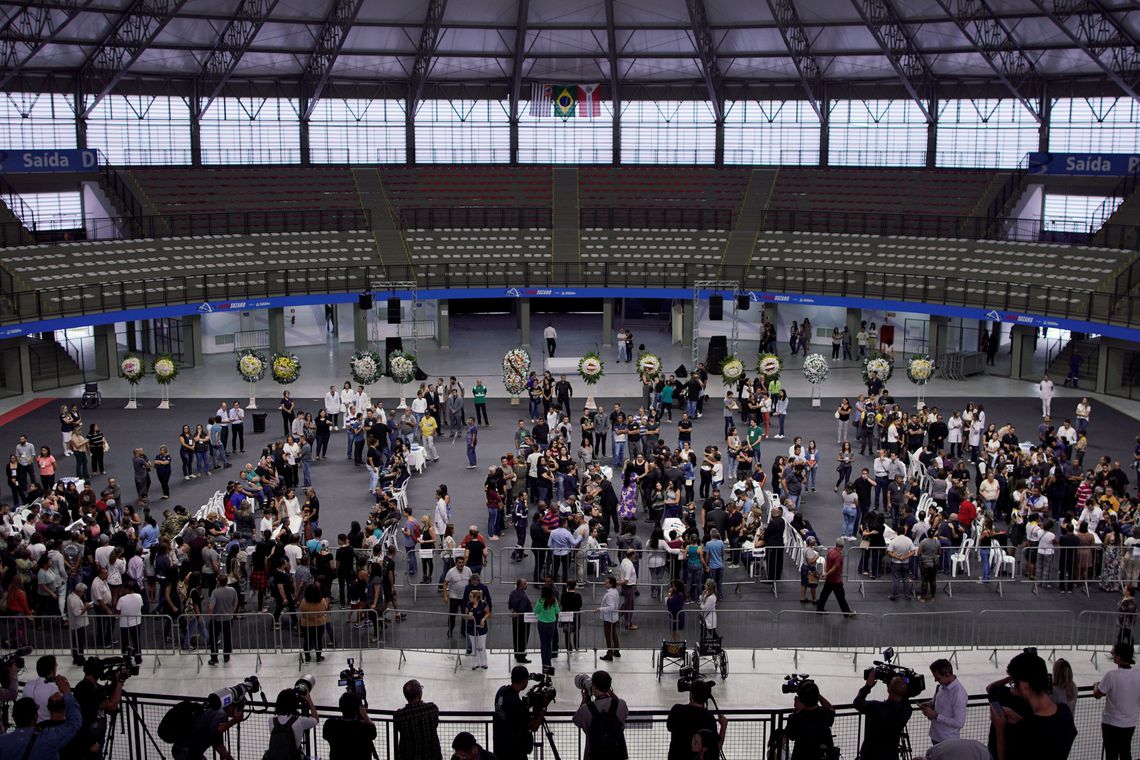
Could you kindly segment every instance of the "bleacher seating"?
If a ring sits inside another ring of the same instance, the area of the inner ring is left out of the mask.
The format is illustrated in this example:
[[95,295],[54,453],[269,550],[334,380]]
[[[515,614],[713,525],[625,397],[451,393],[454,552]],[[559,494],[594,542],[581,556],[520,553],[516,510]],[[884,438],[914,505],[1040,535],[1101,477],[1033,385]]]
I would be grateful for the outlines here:
[[222,212],[311,210],[354,211],[362,208],[350,168],[328,166],[219,166],[194,168],[182,167],[139,167],[128,170],[145,194],[145,198],[161,215]]
[[410,229],[405,231],[405,237],[413,262],[454,262],[472,263],[495,262],[503,260],[549,262],[551,258],[551,234],[549,230],[471,229],[446,229],[428,230]]
[[583,261],[611,262],[616,260],[647,261],[671,260],[681,262],[720,264],[729,235],[727,231],[623,229],[591,229],[581,230],[581,254]]
[[743,201],[751,172],[750,168],[724,168],[671,166],[649,167],[621,167],[591,166],[579,168],[579,207],[584,208],[624,208],[657,207],[738,209]]
[[382,166],[379,170],[389,201],[395,209],[414,208],[491,207],[550,207],[552,191],[551,169],[545,166],[521,167],[494,165],[464,166],[427,166],[418,167]]
[[881,168],[832,167],[824,168],[802,167],[783,167],[779,170],[769,209],[882,214],[911,214],[957,216],[974,215],[978,203],[995,176],[995,172],[976,170],[937,170]]

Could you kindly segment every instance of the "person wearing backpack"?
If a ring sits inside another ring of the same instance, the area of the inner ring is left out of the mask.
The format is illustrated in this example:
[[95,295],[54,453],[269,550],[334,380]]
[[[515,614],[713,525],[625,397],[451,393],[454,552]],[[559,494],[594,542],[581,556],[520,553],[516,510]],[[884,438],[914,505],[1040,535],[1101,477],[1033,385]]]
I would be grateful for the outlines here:
[[[301,749],[303,736],[318,725],[318,713],[312,701],[311,694],[307,692],[302,700],[293,688],[280,691],[275,702],[274,715],[269,719],[270,735],[268,747],[261,760],[304,760],[305,756]],[[301,709],[307,705],[309,716],[300,715]]]
[[582,691],[582,702],[572,719],[573,723],[581,729],[585,735],[583,760],[625,760],[629,757],[624,732],[629,710],[626,701],[619,698],[612,692],[612,676],[605,670],[598,670],[591,675],[591,689]]

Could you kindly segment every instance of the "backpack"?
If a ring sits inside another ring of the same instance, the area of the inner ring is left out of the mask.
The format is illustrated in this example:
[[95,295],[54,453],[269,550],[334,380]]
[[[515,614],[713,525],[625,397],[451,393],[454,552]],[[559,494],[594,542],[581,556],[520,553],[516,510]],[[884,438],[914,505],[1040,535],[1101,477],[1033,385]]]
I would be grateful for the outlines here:
[[628,754],[623,729],[617,715],[617,698],[611,698],[610,704],[605,712],[600,712],[593,702],[586,703],[591,715],[591,720],[587,733],[590,745],[590,756],[598,758],[605,758],[609,760],[627,760]]
[[159,723],[157,733],[160,739],[168,744],[185,746],[194,735],[197,721],[205,710],[205,706],[201,701],[184,700],[168,710]]
[[275,720],[270,736],[268,747],[263,756],[263,760],[303,760],[303,756],[297,745],[293,731],[293,726],[298,716],[292,716],[284,723]]

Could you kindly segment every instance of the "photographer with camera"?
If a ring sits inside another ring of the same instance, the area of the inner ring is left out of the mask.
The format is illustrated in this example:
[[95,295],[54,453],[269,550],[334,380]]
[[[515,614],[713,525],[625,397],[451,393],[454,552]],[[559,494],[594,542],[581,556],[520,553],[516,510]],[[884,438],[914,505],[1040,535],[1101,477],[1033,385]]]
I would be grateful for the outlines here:
[[0,661],[0,714],[0,734],[7,731],[8,727],[9,705],[19,697],[19,674],[24,666],[23,655],[28,654],[33,650],[29,647],[9,654]]
[[324,739],[329,745],[328,760],[368,760],[373,757],[373,746],[377,733],[376,726],[368,714],[366,706],[359,695],[349,692],[344,692],[339,699],[340,716],[326,720],[322,733]]
[[56,679],[57,691],[51,695],[61,694],[64,702],[65,716],[63,721],[44,726],[38,726],[37,716],[39,707],[31,697],[25,697],[17,700],[13,708],[13,719],[17,728],[12,732],[0,736],[0,758],[19,758],[23,760],[40,760],[56,758],[63,747],[74,738],[80,728],[82,720],[80,708],[71,692],[69,682],[61,676]]
[[61,754],[63,758],[78,760],[85,758],[96,760],[100,757],[107,730],[107,713],[118,711],[126,675],[121,671],[112,672],[110,683],[99,684],[99,679],[107,676],[102,660],[93,656],[84,663],[84,678],[73,688],[73,694],[80,707],[82,718],[81,727],[75,738]]
[[533,751],[534,740],[531,733],[536,731],[542,723],[544,710],[531,711],[530,707],[520,696],[530,679],[530,674],[525,666],[517,665],[511,670],[511,682],[501,687],[496,694],[494,703],[493,726],[493,744],[495,755],[501,760],[521,760]]
[[[305,756],[301,748],[305,733],[317,726],[319,716],[311,697],[311,689],[290,688],[279,691],[274,707],[274,715],[269,718],[270,735],[268,746],[263,760],[302,760]],[[308,717],[301,715],[301,709],[307,706]]]
[[912,708],[908,700],[909,688],[905,679],[900,676],[892,677],[887,686],[887,701],[867,700],[869,694],[879,680],[873,670],[867,673],[865,683],[860,689],[853,702],[857,711],[866,716],[865,735],[859,754],[860,760],[899,760],[900,739],[912,714]]
[[812,680],[802,680],[795,689],[794,712],[788,717],[784,733],[784,739],[795,741],[795,746],[791,754],[790,760],[831,760],[836,754],[831,729],[835,716],[834,708],[820,693],[817,685]]
[[1069,706],[1054,703],[1051,697],[1052,683],[1047,665],[1034,649],[1028,649],[1012,658],[1007,667],[1007,677],[987,687],[992,728],[991,751],[996,760],[1066,760],[1077,733]]
[[932,745],[958,738],[966,719],[968,696],[965,688],[957,678],[949,660],[942,658],[931,663],[930,670],[937,685],[933,701],[921,703],[920,708],[924,715],[931,721],[929,735]]
[[[698,677],[688,685],[689,702],[685,704],[675,704],[671,707],[667,720],[667,729],[670,733],[670,741],[667,760],[690,760],[692,753],[692,737],[700,731],[707,730],[716,733],[719,738],[719,747],[724,745],[728,722],[727,717],[722,714],[715,717],[707,706],[712,696],[713,682],[699,679],[699,674],[694,674]],[[679,689],[686,684],[681,683]]]
[[628,754],[624,733],[628,712],[628,704],[613,693],[611,676],[606,670],[598,670],[590,676],[579,674],[575,679],[575,684],[581,690],[582,702],[573,717],[573,723],[582,730],[586,738],[582,760],[600,759],[609,760],[627,760]]

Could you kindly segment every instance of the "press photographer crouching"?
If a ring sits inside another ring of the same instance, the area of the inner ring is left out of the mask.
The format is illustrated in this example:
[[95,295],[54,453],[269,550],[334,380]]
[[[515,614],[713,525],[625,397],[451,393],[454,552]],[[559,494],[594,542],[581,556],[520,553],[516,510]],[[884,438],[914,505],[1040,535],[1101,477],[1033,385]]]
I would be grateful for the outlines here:
[[831,729],[835,716],[834,708],[820,693],[817,684],[806,675],[790,675],[781,689],[785,693],[795,693],[793,714],[788,717],[782,739],[796,742],[789,760],[834,760],[839,756],[833,741]]
[[612,692],[612,677],[607,671],[599,670],[590,675],[580,674],[575,677],[575,685],[581,690],[582,702],[573,717],[573,723],[581,729],[585,735],[583,760],[594,758],[601,760],[625,760],[629,757],[624,734],[628,713],[628,704]]
[[533,751],[534,743],[533,734],[542,724],[546,707],[554,699],[555,693],[547,677],[535,674],[539,684],[527,694],[525,700],[521,695],[532,677],[526,667],[520,665],[511,669],[511,683],[500,687],[495,697],[493,720],[493,745],[495,756],[501,760],[521,760]]
[[671,707],[667,720],[667,730],[671,733],[667,760],[689,760],[693,755],[693,738],[698,732],[707,731],[717,734],[719,746],[724,746],[728,722],[727,717],[722,714],[715,717],[707,706],[712,697],[712,688],[716,683],[702,678],[695,668],[683,668],[681,677],[678,683],[678,691],[689,692],[689,702],[685,704],[675,704]]

